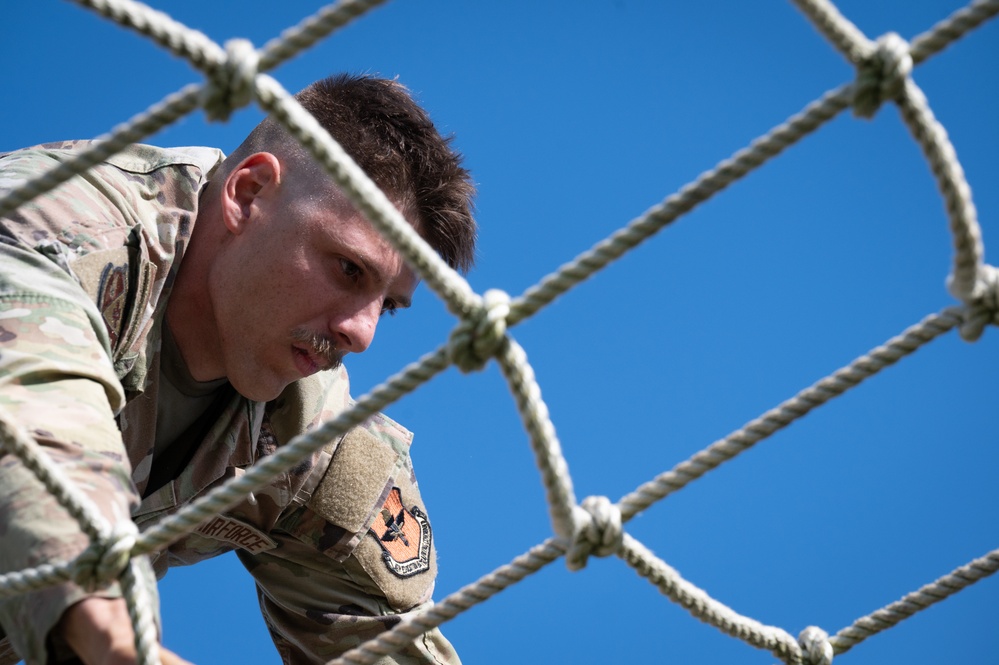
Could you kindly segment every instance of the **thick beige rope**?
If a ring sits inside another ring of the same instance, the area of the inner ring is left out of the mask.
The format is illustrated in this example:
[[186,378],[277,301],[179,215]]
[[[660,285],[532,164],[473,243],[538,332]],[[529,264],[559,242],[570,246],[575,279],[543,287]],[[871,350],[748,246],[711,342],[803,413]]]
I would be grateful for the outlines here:
[[[788,663],[830,664],[834,655],[996,571],[999,557],[994,551],[831,636],[816,626],[807,627],[798,637],[735,612],[689,582],[622,529],[638,513],[954,327],[968,340],[978,339],[986,325],[999,323],[999,271],[984,262],[984,248],[970,190],[955,152],[912,76],[913,68],[999,12],[999,0],[977,0],[908,43],[893,33],[872,42],[826,0],[792,0],[857,70],[857,80],[833,90],[582,255],[515,298],[495,289],[480,296],[434,253],[332,137],[266,72],[379,4],[381,0],[346,0],[326,7],[258,50],[246,40],[233,39],[223,46],[134,0],[76,0],[79,4],[144,35],[187,60],[206,77],[204,83],[189,85],[111,132],[89,151],[0,198],[1,216],[199,107],[212,119],[224,120],[236,109],[255,102],[282,122],[322,164],[351,200],[406,259],[459,320],[448,342],[359,399],[353,408],[285,446],[242,475],[140,534],[131,523],[108,525],[31,439],[0,413],[0,442],[53,493],[92,541],[78,559],[0,575],[0,596],[21,593],[73,578],[83,583],[120,578],[134,624],[142,663],[157,663],[156,630],[148,599],[156,589],[140,556],[164,548],[216,513],[224,511],[325,444],[453,365],[465,372],[479,370],[495,358],[508,382],[533,449],[547,495],[554,536],[511,562],[348,653],[335,662],[370,663],[565,555],[570,570],[583,569],[589,556],[617,556],[696,617]],[[945,201],[956,254],[949,289],[961,303],[921,322],[614,503],[599,495],[577,502],[567,464],[526,353],[508,331],[678,218],[852,106],[857,117],[870,117],[886,102],[897,104],[910,131],[923,150]]]

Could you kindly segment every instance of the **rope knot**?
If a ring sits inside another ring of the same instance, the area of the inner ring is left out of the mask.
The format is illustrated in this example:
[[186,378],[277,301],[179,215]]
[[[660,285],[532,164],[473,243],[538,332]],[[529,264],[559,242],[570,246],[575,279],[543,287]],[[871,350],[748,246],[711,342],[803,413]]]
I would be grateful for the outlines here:
[[904,94],[905,82],[911,73],[913,65],[908,43],[896,33],[887,33],[878,39],[870,53],[859,63],[853,103],[855,116],[865,118],[871,118],[885,101],[898,99]]
[[227,121],[233,110],[247,105],[253,101],[255,93],[255,80],[258,73],[259,54],[250,41],[243,39],[231,39],[225,43],[226,61],[210,75],[203,93],[202,105],[209,120]]
[[580,506],[574,506],[573,513],[574,530],[571,544],[566,554],[566,562],[570,570],[576,571],[585,567],[588,557],[592,554],[603,558],[621,551],[623,540],[622,520],[620,509],[605,496],[591,496],[584,499]]
[[813,626],[808,626],[801,632],[798,639],[803,652],[803,662],[807,665],[831,665],[834,655],[834,650],[827,633],[820,628]]
[[989,324],[999,325],[999,268],[986,264],[981,268],[972,296],[965,300],[966,307],[964,319],[959,328],[960,336],[966,341],[973,342],[978,340],[984,332],[984,328]]
[[118,522],[101,538],[92,542],[77,558],[74,580],[79,586],[92,587],[106,583],[118,578],[128,565],[140,531],[132,521],[127,519]]
[[449,339],[449,354],[452,362],[464,373],[483,368],[490,358],[495,357],[506,338],[506,320],[510,312],[510,296],[502,290],[491,289],[486,291],[476,312],[456,326]]

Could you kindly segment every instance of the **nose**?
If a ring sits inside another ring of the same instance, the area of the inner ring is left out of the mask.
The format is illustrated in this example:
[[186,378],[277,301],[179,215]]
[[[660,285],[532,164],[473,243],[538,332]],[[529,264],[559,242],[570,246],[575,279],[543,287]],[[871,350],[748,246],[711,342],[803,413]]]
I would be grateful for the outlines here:
[[373,339],[382,308],[381,301],[361,303],[356,307],[345,313],[331,317],[329,329],[337,341],[337,348],[342,352],[361,353],[369,347]]

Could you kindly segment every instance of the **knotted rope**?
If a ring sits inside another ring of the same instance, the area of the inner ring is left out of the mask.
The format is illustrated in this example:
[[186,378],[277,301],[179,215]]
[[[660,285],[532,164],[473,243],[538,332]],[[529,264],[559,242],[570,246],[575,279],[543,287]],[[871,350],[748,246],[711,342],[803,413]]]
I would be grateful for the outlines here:
[[507,319],[510,313],[510,296],[502,290],[490,289],[484,293],[479,308],[455,327],[451,335],[448,346],[450,360],[464,373],[482,369],[491,358],[495,357],[506,337]]
[[203,91],[202,105],[209,120],[226,121],[234,110],[250,104],[255,99],[255,82],[261,57],[250,41],[243,39],[232,39],[225,43],[226,58],[222,66],[215,68],[207,78],[207,83]]
[[591,496],[584,499],[580,505],[575,507],[573,512],[574,530],[572,541],[566,553],[566,563],[569,569],[575,571],[584,568],[590,555],[604,557],[620,553],[623,541],[622,518],[620,509],[605,496]]
[[853,106],[855,116],[865,118],[871,118],[885,101],[895,101],[904,94],[906,79],[910,76],[913,66],[908,43],[896,33],[887,33],[878,39],[872,51],[858,64],[858,76],[855,84]]
[[991,265],[984,265],[979,273],[980,295],[966,303],[966,315],[964,321],[959,329],[960,336],[965,340],[970,342],[977,341],[983,333],[985,327],[990,324],[999,325],[999,268]]
[[93,589],[118,579],[128,566],[139,535],[139,530],[132,521],[127,519],[118,522],[109,529],[105,529],[99,538],[91,538],[91,544],[75,560],[74,582],[83,587]]
[[834,657],[834,649],[829,640],[829,636],[823,629],[810,625],[799,634],[799,644],[802,648],[803,662],[807,665],[831,665]]

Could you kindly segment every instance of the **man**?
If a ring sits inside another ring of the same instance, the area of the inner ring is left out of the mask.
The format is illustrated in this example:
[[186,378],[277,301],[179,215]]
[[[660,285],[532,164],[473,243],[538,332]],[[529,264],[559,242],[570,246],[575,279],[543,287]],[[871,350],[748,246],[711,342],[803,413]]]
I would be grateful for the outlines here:
[[[369,348],[380,316],[408,306],[418,277],[279,124],[268,118],[228,158],[203,147],[168,150],[136,145],[0,220],[0,409],[45,448],[112,524],[131,517],[141,527],[162,518],[350,405],[342,356]],[[397,615],[429,602],[436,570],[430,526],[408,457],[409,432],[380,415],[342,437],[243,502],[153,558],[153,569],[161,577],[169,566],[189,564],[233,549],[256,580],[262,612],[284,663],[323,663],[399,621]],[[459,158],[400,84],[370,77],[339,76],[314,83],[296,97],[376,182],[425,240],[454,268],[467,271],[474,258],[473,186]],[[45,662],[134,663],[132,630],[116,581],[87,588],[70,583],[0,601],[0,663]],[[0,571],[12,571],[76,557],[88,543],[76,524],[11,454],[0,455]],[[11,189],[86,147],[69,143],[41,146],[0,156],[0,190]],[[458,662],[445,638],[433,630],[396,656],[397,662]],[[166,665],[185,661],[162,649]]]

